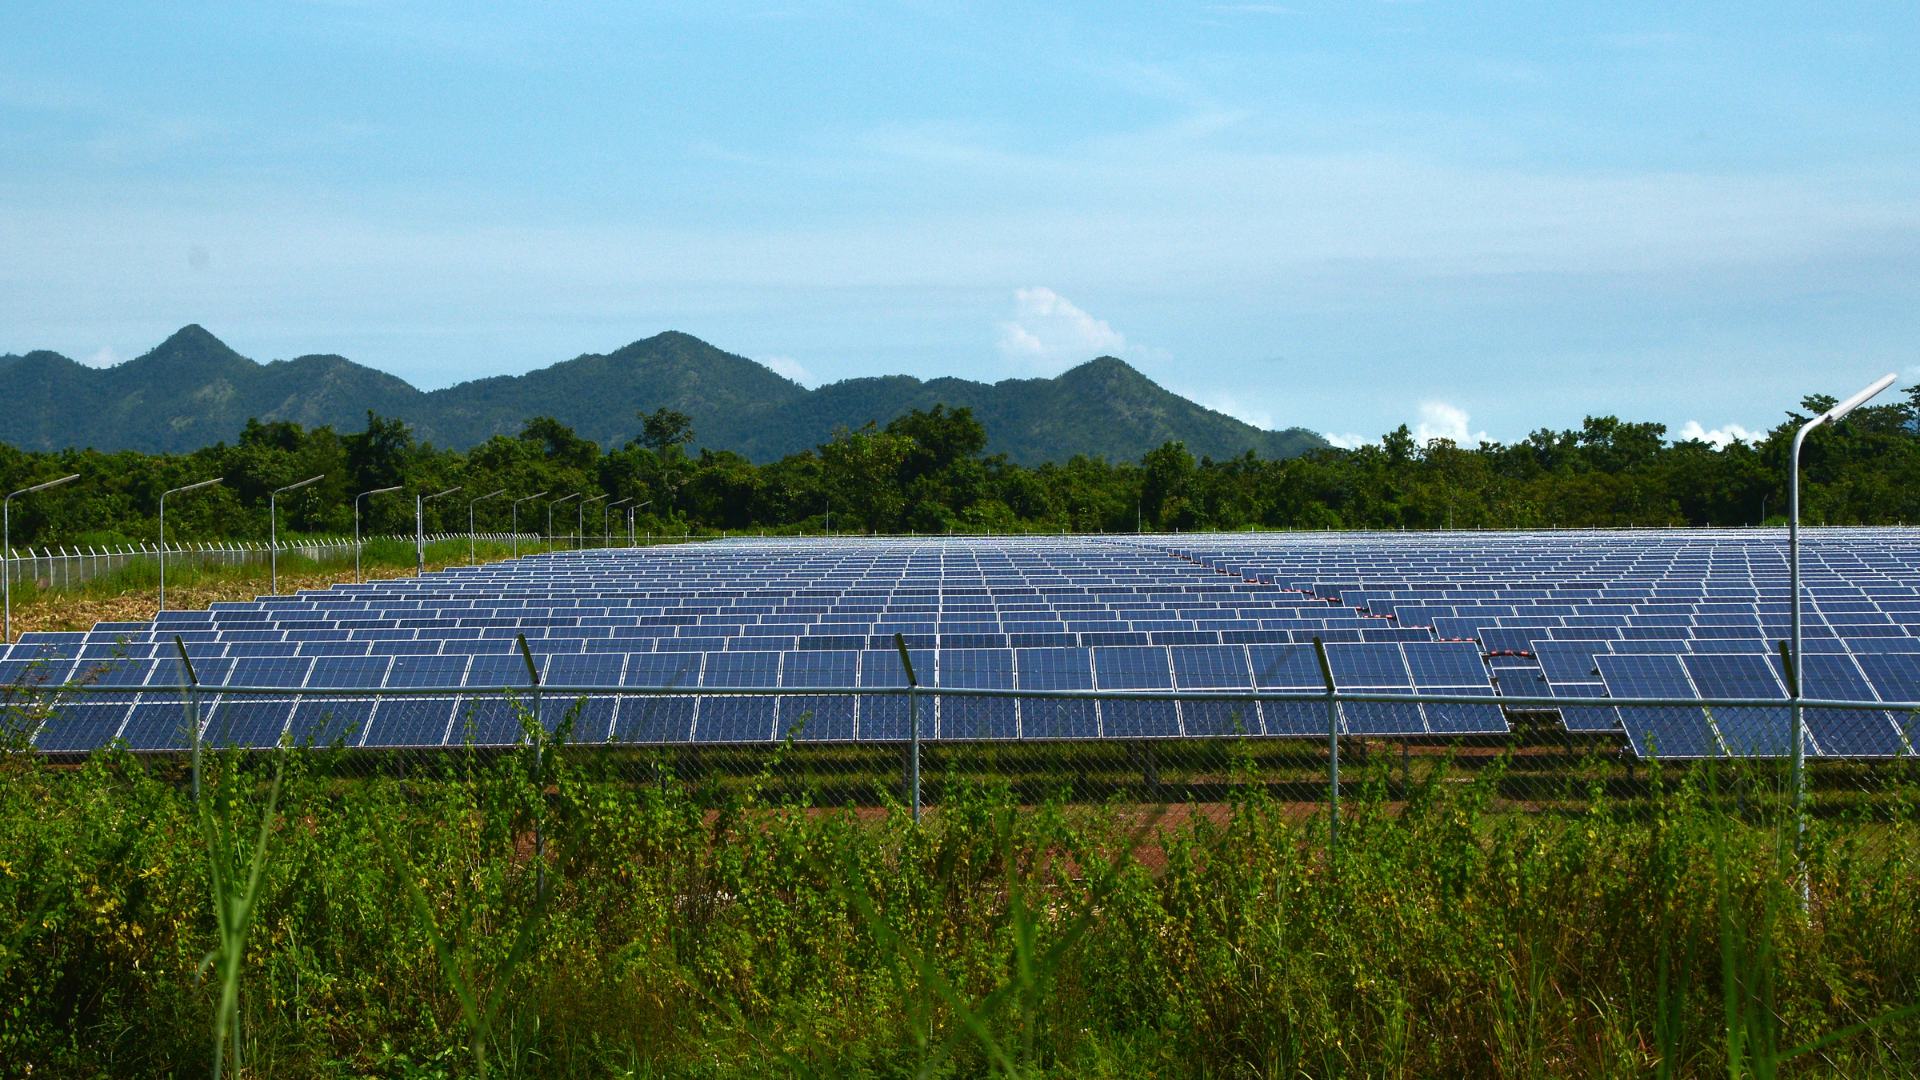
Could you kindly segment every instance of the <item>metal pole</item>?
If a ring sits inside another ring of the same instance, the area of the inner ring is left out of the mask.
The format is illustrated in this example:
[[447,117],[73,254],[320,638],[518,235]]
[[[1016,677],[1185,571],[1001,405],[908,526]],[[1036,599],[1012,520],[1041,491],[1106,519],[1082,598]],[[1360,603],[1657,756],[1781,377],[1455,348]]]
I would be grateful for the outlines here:
[[1804,844],[1806,831],[1804,757],[1805,739],[1804,712],[1799,688],[1802,684],[1802,599],[1799,551],[1799,457],[1805,437],[1822,423],[1839,420],[1894,383],[1897,375],[1889,373],[1825,413],[1808,421],[1797,430],[1791,445],[1788,491],[1790,507],[1789,539],[1791,658],[1792,701],[1790,710],[1792,746],[1791,771],[1792,800],[1796,825],[1796,850],[1800,860],[1800,883],[1803,911],[1810,903],[1810,887],[1804,863]]
[[920,822],[921,814],[920,749],[920,728],[918,716],[918,683],[902,633],[896,632],[894,638],[907,677],[910,727],[909,770],[908,775],[912,820],[916,825]]
[[416,556],[417,574],[424,575],[424,546],[425,542],[424,525],[424,503],[461,491],[461,486],[456,486],[430,495],[416,494]]
[[324,474],[320,474],[303,481],[275,489],[270,494],[270,588],[273,595],[278,595],[277,581],[277,494],[289,492],[308,486],[324,478]]
[[516,634],[516,641],[529,673],[534,722],[540,733],[536,735],[534,773],[536,794],[540,808],[536,814],[534,826],[535,835],[536,899],[544,894],[544,833],[543,824],[545,804],[543,771],[545,734],[542,704],[541,682],[538,667],[523,634]]
[[589,498],[583,498],[577,505],[577,521],[575,539],[575,550],[581,550],[584,545],[584,509],[586,505],[609,498],[603,493]]
[[80,474],[70,475],[36,485],[8,494],[0,503],[0,592],[4,592],[4,599],[0,604],[4,609],[4,641],[12,642],[10,620],[10,585],[12,577],[10,539],[10,504],[12,499],[17,496],[49,489],[78,479]]
[[575,492],[549,502],[547,508],[546,542],[551,544],[553,537],[553,527],[552,523],[553,507],[580,497],[580,493]]
[[354,503],[355,509],[354,540],[356,581],[364,581],[361,558],[363,545],[361,538],[361,501],[370,496],[402,490],[401,486],[397,485],[364,492],[355,497]]
[[1336,697],[1335,683],[1325,646],[1320,637],[1314,636],[1313,644],[1326,688],[1327,702],[1329,765],[1329,868],[1332,873],[1339,843],[1339,709]]
[[603,516],[603,546],[611,548],[610,515],[613,508],[632,502],[634,498],[630,496],[608,503],[604,509]]
[[197,800],[200,796],[201,756],[201,733],[198,715],[198,679],[181,637],[177,633],[174,637],[174,643],[186,675],[184,696],[185,721],[189,729],[191,757],[193,793]]
[[165,491],[161,494],[159,502],[158,527],[159,539],[158,553],[159,557],[159,590],[158,611],[165,611],[165,588],[166,582],[167,548],[164,520],[166,499],[169,495],[190,492],[221,482],[221,476],[193,484]]
[[512,553],[514,557],[518,558],[518,537],[517,510],[520,503],[543,497],[547,492],[544,488],[542,491],[514,500],[512,504]]
[[500,489],[469,501],[469,530],[470,552],[470,564],[477,565],[477,544],[475,538],[475,508],[478,502],[486,500],[506,494],[506,489]]

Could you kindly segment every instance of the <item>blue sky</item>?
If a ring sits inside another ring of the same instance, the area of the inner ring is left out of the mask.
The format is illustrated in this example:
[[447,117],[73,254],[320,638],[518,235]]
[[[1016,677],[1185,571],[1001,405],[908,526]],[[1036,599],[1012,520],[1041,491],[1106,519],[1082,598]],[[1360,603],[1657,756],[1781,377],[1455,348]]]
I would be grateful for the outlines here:
[[810,383],[892,372],[991,379],[1053,373],[1103,352],[1122,356],[1168,387],[1268,427],[1299,425],[1345,438],[1374,437],[1402,421],[1428,433],[1509,440],[1606,412],[1710,432],[1769,427],[1806,392],[1846,393],[1884,372],[1920,368],[1920,9],[1910,5],[1454,5],[1413,3],[456,5],[360,3],[74,5],[15,2],[0,7],[0,352],[49,347],[98,365],[139,354],[181,324],[198,321],[256,359],[335,351],[429,387],[534,367],[680,328]]

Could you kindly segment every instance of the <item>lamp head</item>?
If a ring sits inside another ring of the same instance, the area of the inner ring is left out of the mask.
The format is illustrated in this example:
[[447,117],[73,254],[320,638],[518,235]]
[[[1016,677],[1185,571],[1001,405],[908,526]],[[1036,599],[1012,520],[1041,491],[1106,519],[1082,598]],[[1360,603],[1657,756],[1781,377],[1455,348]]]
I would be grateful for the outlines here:
[[1893,373],[1888,373],[1872,384],[1836,405],[1825,413],[1821,419],[1828,421],[1838,421],[1857,408],[1892,385],[1898,377]]

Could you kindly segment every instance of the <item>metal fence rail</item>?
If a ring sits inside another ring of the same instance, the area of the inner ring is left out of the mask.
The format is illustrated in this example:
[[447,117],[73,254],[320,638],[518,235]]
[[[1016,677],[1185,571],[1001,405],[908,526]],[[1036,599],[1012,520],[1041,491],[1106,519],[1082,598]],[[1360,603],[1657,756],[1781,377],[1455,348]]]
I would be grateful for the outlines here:
[[[117,572],[135,564],[157,560],[161,548],[152,544],[85,545],[16,549],[9,553],[5,569],[15,585],[32,582],[43,588],[63,588]],[[210,542],[171,543],[166,550],[170,563],[203,566],[268,566],[273,548],[264,543]],[[351,559],[356,543],[350,538],[327,538],[282,542],[277,550],[283,555],[300,555],[319,562]],[[472,538],[492,542],[505,542],[515,539],[511,533],[478,533]],[[467,533],[429,533],[428,542],[470,539]],[[414,543],[413,535],[366,537],[361,541],[386,540]],[[522,541],[540,541],[537,535],[523,532],[519,537]]]

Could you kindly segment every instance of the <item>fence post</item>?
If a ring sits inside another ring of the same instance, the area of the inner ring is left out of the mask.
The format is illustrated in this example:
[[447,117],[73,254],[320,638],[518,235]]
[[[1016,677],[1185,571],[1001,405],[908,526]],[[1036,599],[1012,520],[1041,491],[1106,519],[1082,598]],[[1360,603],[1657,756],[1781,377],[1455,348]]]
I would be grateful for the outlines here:
[[[1795,821],[1795,850],[1801,907],[1803,914],[1810,908],[1810,883],[1805,860],[1806,821],[1804,768],[1800,759],[1801,755],[1797,751],[1793,757],[1792,809]],[[1795,658],[1789,642],[1782,640],[1776,643],[1782,660],[1782,671],[1791,704],[1790,738],[1794,739],[1796,752],[1805,732],[1801,709],[1801,692],[1794,663]]]
[[1329,760],[1328,788],[1329,792],[1329,871],[1334,874],[1339,838],[1339,710],[1334,680],[1325,646],[1321,638],[1315,635],[1313,642],[1316,656],[1326,688]]
[[174,637],[174,643],[187,678],[183,695],[186,721],[189,728],[193,790],[196,801],[201,797],[201,766],[202,744],[198,705],[198,679],[181,637],[177,633]]
[[529,674],[534,723],[538,731],[535,735],[534,778],[537,805],[534,826],[535,836],[536,900],[544,895],[544,811],[545,807],[543,762],[546,738],[542,710],[542,691],[538,667],[523,634],[516,634],[516,640]]
[[920,743],[920,728],[918,716],[918,683],[902,633],[896,632],[894,638],[908,680],[908,691],[910,734],[908,772],[908,782],[913,823],[918,824],[921,816]]

